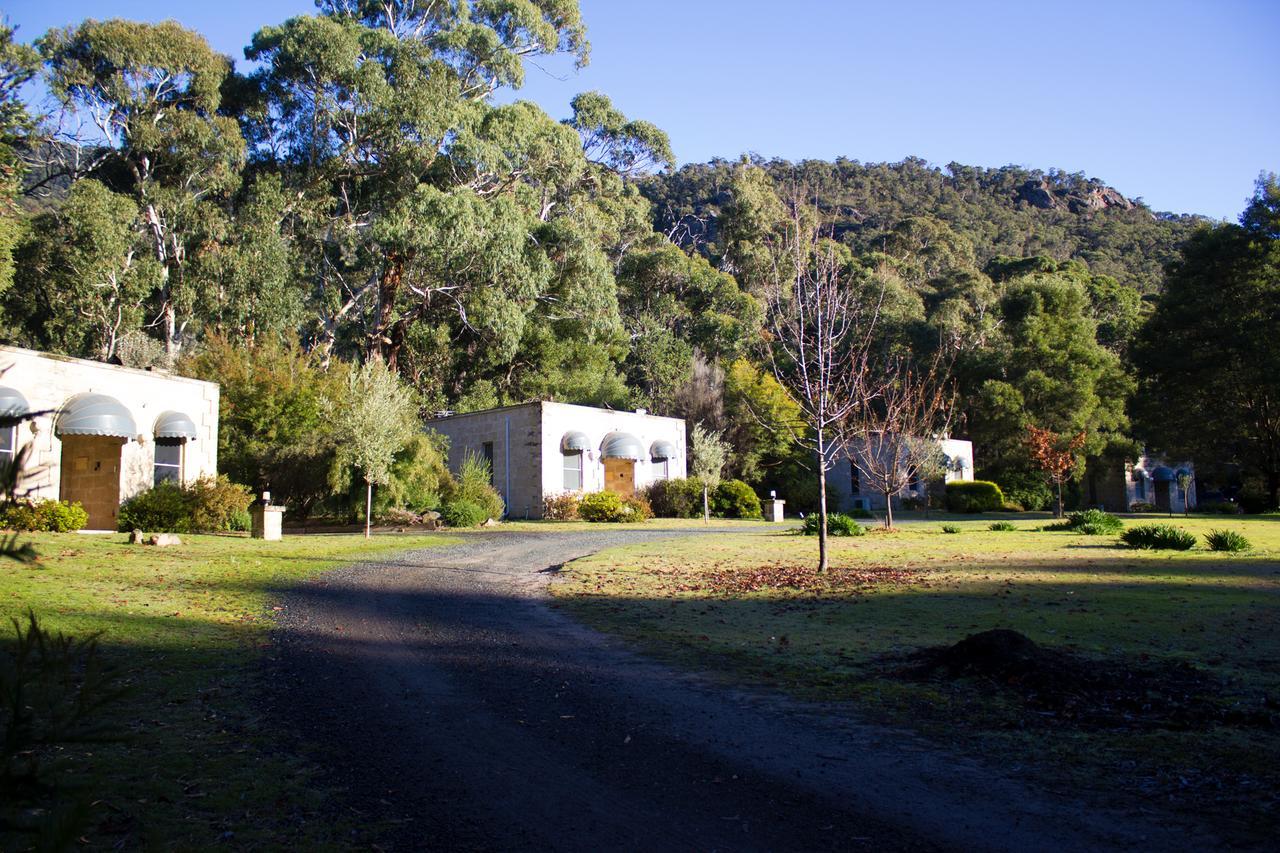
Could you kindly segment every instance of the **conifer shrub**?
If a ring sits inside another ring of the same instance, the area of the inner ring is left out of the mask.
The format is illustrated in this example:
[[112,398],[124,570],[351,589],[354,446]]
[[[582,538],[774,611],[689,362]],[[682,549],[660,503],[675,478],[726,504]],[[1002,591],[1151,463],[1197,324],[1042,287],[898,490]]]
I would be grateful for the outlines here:
[[488,462],[478,454],[466,453],[464,457],[455,480],[443,484],[446,490],[445,503],[465,502],[479,507],[484,513],[481,523],[489,518],[500,519],[505,515],[505,505],[501,496],[491,484],[491,472]]
[[1165,524],[1147,524],[1127,529],[1121,535],[1121,540],[1131,548],[1154,550],[1189,550],[1195,546],[1197,540],[1195,535],[1174,526]]
[[999,486],[995,482],[974,480],[953,482],[946,484],[946,503],[948,512],[961,513],[977,513],[998,511],[1003,507],[1004,497]]

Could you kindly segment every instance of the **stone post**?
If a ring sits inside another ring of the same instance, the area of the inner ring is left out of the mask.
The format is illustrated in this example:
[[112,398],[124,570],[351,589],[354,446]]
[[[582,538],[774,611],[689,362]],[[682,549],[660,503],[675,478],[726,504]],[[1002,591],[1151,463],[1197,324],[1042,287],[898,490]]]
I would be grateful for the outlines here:
[[270,492],[263,492],[260,500],[255,503],[251,509],[252,525],[251,534],[252,538],[268,541],[280,541],[282,537],[282,525],[285,506],[271,506],[270,499]]

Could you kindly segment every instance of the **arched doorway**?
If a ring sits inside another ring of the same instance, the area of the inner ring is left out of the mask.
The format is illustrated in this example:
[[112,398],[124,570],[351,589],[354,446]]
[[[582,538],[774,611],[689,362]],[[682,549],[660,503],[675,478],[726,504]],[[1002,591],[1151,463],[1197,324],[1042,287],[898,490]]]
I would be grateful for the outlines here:
[[132,416],[120,402],[109,396],[100,394],[84,394],[72,398],[64,405],[55,425],[55,433],[61,441],[60,499],[80,502],[89,516],[87,528],[115,530],[120,500],[121,449],[137,432]]
[[626,498],[633,497],[635,493],[635,464],[645,458],[645,449],[637,439],[627,433],[615,432],[606,436],[601,447],[601,455],[604,463],[605,475],[605,489]]

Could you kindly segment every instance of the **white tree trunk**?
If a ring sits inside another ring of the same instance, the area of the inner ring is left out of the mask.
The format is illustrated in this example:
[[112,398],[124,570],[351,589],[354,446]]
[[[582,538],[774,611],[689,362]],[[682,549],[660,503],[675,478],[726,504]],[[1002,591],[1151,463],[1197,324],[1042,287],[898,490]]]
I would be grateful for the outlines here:
[[372,502],[372,491],[373,487],[372,482],[367,481],[366,510],[366,514],[365,539],[371,538],[371,524]]

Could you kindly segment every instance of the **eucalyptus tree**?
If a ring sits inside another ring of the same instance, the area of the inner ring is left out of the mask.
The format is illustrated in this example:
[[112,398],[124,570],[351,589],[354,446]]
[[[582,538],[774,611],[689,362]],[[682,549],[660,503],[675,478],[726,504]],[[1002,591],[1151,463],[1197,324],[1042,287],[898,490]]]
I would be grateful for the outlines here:
[[119,20],[87,21],[73,27],[51,30],[36,42],[46,67],[47,85],[62,109],[61,126],[89,130],[74,140],[77,153],[92,142],[92,156],[77,163],[72,177],[94,176],[112,191],[128,197],[138,209],[133,231],[161,268],[157,285],[149,300],[149,325],[158,329],[171,359],[179,353],[197,317],[202,284],[193,264],[199,253],[221,242],[228,222],[224,204],[239,186],[246,147],[235,119],[219,114],[221,88],[230,68],[229,59],[214,52],[201,36],[171,21],[155,24]]

